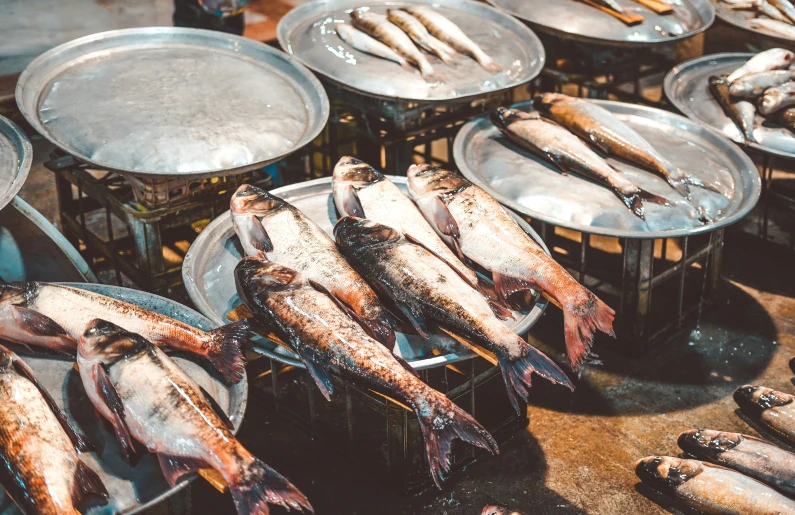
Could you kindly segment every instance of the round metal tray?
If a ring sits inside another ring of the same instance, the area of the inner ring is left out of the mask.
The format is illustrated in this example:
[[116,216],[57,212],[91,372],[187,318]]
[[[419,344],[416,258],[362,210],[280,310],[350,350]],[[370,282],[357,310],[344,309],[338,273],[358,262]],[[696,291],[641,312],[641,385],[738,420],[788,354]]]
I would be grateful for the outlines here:
[[643,15],[644,22],[630,27],[612,16],[577,0],[487,0],[490,4],[502,9],[531,25],[535,29],[564,39],[608,46],[628,46],[635,47],[668,43],[691,37],[705,30],[714,22],[715,10],[709,0],[674,0],[670,2],[675,10],[673,14],[661,15],[631,0],[616,0],[626,11]]
[[[236,291],[233,270],[242,256],[232,224],[229,211],[218,217],[205,228],[191,246],[183,263],[183,280],[190,298],[200,311],[217,324],[228,322],[225,317],[228,312],[241,303]],[[331,178],[323,178],[276,189],[271,192],[289,202],[331,235],[337,216],[331,191]],[[472,358],[474,354],[450,337],[435,335],[426,340],[418,336],[396,333],[398,353],[418,370]],[[518,318],[503,322],[519,335],[527,332],[541,316],[548,302],[544,297],[536,296],[536,303],[528,313],[513,312]],[[256,341],[255,347],[263,354],[285,363],[304,367],[295,354],[263,338]],[[517,217],[523,228],[549,253],[542,240],[526,223]],[[405,192],[407,191],[407,178],[403,176],[387,176]]]
[[[540,41],[530,29],[510,16],[484,4],[468,0],[436,0],[432,2],[377,0],[365,4],[351,0],[314,0],[298,6],[285,15],[278,24],[277,33],[281,47],[314,71],[334,83],[368,96],[396,100],[438,102],[460,100],[521,85],[536,77],[544,66],[545,54]],[[350,13],[354,8],[367,7],[372,11],[385,14],[388,9],[412,4],[430,5],[459,26],[472,40],[506,70],[501,73],[489,73],[471,58],[460,56],[448,66],[434,57],[428,57],[435,71],[443,79],[443,84],[428,84],[417,71],[405,70],[396,63],[355,50],[338,36],[335,30],[336,23],[350,23]]]
[[0,115],[0,210],[10,203],[25,182],[32,162],[32,148],[29,140],[16,124]]
[[728,5],[720,0],[713,0],[713,5],[716,12],[716,16],[722,21],[738,29],[761,36],[773,42],[777,42],[788,48],[795,48],[795,40],[783,37],[763,29],[752,28],[748,23],[752,18],[757,17],[758,12],[752,9],[733,10],[728,8]]
[[795,158],[795,135],[787,129],[769,121],[757,113],[755,124],[754,134],[759,142],[746,144],[738,128],[725,113],[709,91],[708,78],[713,75],[729,74],[756,54],[750,53],[724,53],[705,56],[687,61],[673,68],[666,76],[664,82],[665,95],[678,110],[691,119],[716,129],[737,143],[761,152],[791,159]]
[[261,167],[294,152],[314,139],[325,125],[329,111],[328,99],[318,80],[295,59],[264,44],[249,39],[208,30],[166,27],[155,27],[111,31],[83,37],[57,47],[39,56],[21,74],[15,94],[21,112],[34,128],[59,148],[98,168],[144,176],[194,178],[234,174]]
[[[97,447],[97,452],[84,453],[80,456],[100,477],[110,494],[110,500],[106,506],[93,506],[83,513],[87,515],[134,514],[158,504],[185,486],[188,482],[184,481],[172,489],[167,484],[162,474],[156,457],[152,454],[144,454],[135,466],[128,465],[122,457],[114,436],[102,427],[93,406],[86,396],[78,372],[74,369],[72,360],[54,358],[30,353],[20,346],[10,345],[35,372],[37,378],[49,392],[82,434],[86,435]],[[95,284],[63,283],[70,286],[88,290],[136,304],[205,330],[217,327],[212,322],[198,313],[174,301],[145,292],[114,286]],[[199,384],[213,397],[229,416],[237,431],[244,415],[247,396],[247,379],[228,387],[213,377],[201,366],[176,354],[173,359]],[[0,488],[0,515],[18,515],[19,511]]]
[[[713,217],[719,208],[722,212],[712,224],[704,225],[698,222],[695,210],[659,176],[611,158],[609,162],[622,171],[631,180],[646,190],[669,199],[676,206],[670,207],[646,203],[646,222],[633,214],[610,189],[572,174],[564,175],[543,160],[509,143],[487,116],[471,121],[462,128],[454,143],[454,157],[457,166],[466,177],[488,191],[503,204],[533,219],[587,233],[630,238],[649,238],[678,237],[707,232],[732,223],[746,215],[757,202],[761,189],[760,177],[751,159],[727,139],[715,131],[681,116],[654,108],[609,101],[593,101],[611,112],[655,145],[658,151],[684,170],[704,180],[719,180],[731,198],[700,188],[691,188],[694,204],[704,206]],[[513,107],[530,111],[530,102],[523,102]]]

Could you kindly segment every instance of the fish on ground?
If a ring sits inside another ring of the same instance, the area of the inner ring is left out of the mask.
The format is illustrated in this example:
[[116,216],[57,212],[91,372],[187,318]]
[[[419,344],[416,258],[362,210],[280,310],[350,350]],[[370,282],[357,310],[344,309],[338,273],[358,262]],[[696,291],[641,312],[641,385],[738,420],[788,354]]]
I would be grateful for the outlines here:
[[735,101],[730,98],[729,89],[730,83],[726,77],[717,75],[709,77],[708,82],[708,87],[710,92],[725,113],[732,121],[738,129],[743,137],[746,143],[756,142],[754,135],[754,125],[756,109],[752,103],[744,100]]
[[752,100],[762,96],[767,89],[773,87],[795,80],[795,70],[773,70],[771,71],[754,73],[745,75],[731,83],[729,88],[729,92],[732,97]]
[[778,48],[774,48],[758,53],[726,77],[727,82],[730,84],[739,78],[748,74],[774,70],[787,68],[795,62],[795,53],[789,50]]
[[400,28],[414,41],[417,46],[426,51],[439,57],[443,62],[447,63],[451,62],[456,51],[451,47],[430,34],[423,24],[413,16],[402,10],[388,9],[387,14],[388,20]]
[[403,67],[409,69],[413,69],[407,60],[386,45],[348,24],[339,23],[336,27],[336,32],[344,42],[350,45],[357,50],[398,63]]
[[778,86],[767,89],[764,93],[759,102],[759,112],[764,115],[768,116],[782,109],[795,105],[795,80]]
[[762,386],[745,385],[735,390],[733,398],[743,412],[751,418],[757,421],[764,427],[788,442],[795,444],[795,399],[792,395]]

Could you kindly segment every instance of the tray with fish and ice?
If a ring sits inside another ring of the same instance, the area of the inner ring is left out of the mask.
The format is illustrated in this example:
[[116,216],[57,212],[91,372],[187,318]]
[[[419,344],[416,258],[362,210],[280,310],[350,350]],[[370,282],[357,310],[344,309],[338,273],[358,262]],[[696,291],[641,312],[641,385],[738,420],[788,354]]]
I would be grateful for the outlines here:
[[[228,211],[210,223],[200,234],[187,253],[183,266],[183,277],[187,291],[197,308],[209,318],[219,324],[229,323],[229,313],[242,304],[237,292],[234,279],[234,271],[243,254]],[[396,352],[417,370],[432,368],[472,358],[476,354],[451,337],[433,333],[428,340],[416,335],[397,332]],[[286,200],[331,236],[338,217],[332,193],[332,178],[323,178],[276,189],[269,193]],[[540,318],[549,302],[543,297],[534,294],[530,309],[524,312],[512,311],[513,318],[502,322],[517,334],[525,334]],[[255,351],[278,361],[304,368],[303,364],[294,353],[264,338],[254,340]],[[548,253],[543,241],[523,220],[515,217],[525,231]],[[407,177],[386,176],[405,193],[407,192]]]

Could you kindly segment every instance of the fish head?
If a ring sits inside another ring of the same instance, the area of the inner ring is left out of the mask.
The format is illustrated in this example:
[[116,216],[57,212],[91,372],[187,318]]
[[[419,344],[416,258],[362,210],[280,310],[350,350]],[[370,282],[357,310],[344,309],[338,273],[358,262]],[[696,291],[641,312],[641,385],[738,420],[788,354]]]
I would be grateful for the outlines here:
[[337,163],[333,171],[333,181],[343,183],[347,183],[357,189],[361,189],[369,185],[383,180],[385,176],[380,172],[368,164],[356,158],[348,156],[344,156]]
[[678,445],[684,451],[695,456],[704,456],[711,458],[716,456],[739,445],[743,438],[741,434],[709,430],[693,429],[680,434],[678,438]]
[[346,249],[354,250],[382,246],[397,242],[402,238],[402,234],[398,231],[389,227],[370,220],[350,216],[346,216],[339,219],[334,228],[334,234],[337,244]]
[[660,491],[671,491],[700,473],[704,470],[703,464],[697,460],[684,459],[662,456],[651,456],[637,461],[634,466],[636,475],[645,484]]
[[410,197],[415,199],[428,196],[452,193],[471,185],[469,181],[457,173],[437,167],[426,164],[417,165],[415,164],[410,166],[407,173],[408,181],[408,188]]
[[506,131],[511,124],[518,121],[532,120],[541,118],[539,112],[532,112],[530,113],[514,109],[499,107],[490,113],[490,118],[493,124],[501,131]]
[[261,216],[270,211],[274,211],[283,207],[287,204],[283,200],[255,186],[247,184],[242,184],[233,195],[230,201],[230,207],[233,214],[256,214]]
[[268,293],[292,290],[300,288],[306,285],[307,281],[298,271],[265,259],[253,257],[246,257],[239,262],[234,271],[235,279],[239,291],[246,291],[254,293]]
[[108,321],[100,319],[93,319],[87,326],[79,340],[78,353],[85,360],[97,360],[107,364],[138,354],[147,350],[153,345],[140,335],[128,331]]
[[533,100],[533,107],[540,112],[548,113],[552,107],[558,104],[572,101],[573,99],[567,95],[556,93],[542,93],[535,96]]
[[753,416],[759,416],[766,410],[791,403],[794,399],[791,395],[762,386],[745,385],[735,390],[733,396],[735,401],[744,412]]

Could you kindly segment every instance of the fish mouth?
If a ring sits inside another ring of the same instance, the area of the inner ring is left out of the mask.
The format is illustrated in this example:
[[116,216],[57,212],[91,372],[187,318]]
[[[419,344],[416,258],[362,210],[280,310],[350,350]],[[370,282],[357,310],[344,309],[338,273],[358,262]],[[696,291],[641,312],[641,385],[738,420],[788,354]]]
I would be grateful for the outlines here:
[[733,396],[734,400],[742,410],[751,415],[758,417],[766,410],[791,403],[793,399],[789,395],[763,386],[745,385],[735,390]]
[[740,434],[722,432],[710,430],[693,429],[680,434],[677,440],[678,446],[685,452],[695,456],[708,456],[713,459],[722,453],[735,447],[741,442],[742,438]]
[[127,331],[111,322],[101,319],[93,319],[87,326],[80,338],[78,350],[79,354],[86,358],[97,356],[104,358],[125,358],[137,353],[144,349],[150,343],[141,336]]
[[261,195],[265,193],[264,190],[252,185],[248,184],[243,184],[234,192],[234,197],[240,198]]
[[634,466],[635,472],[638,478],[644,483],[659,490],[670,491],[674,489],[700,473],[703,469],[703,465],[699,462],[695,460],[689,460],[665,456],[652,456],[637,461]]
[[384,179],[384,175],[364,161],[348,156],[343,156],[334,167],[332,177],[334,181],[345,181],[354,183],[356,186],[363,187],[380,181]]

